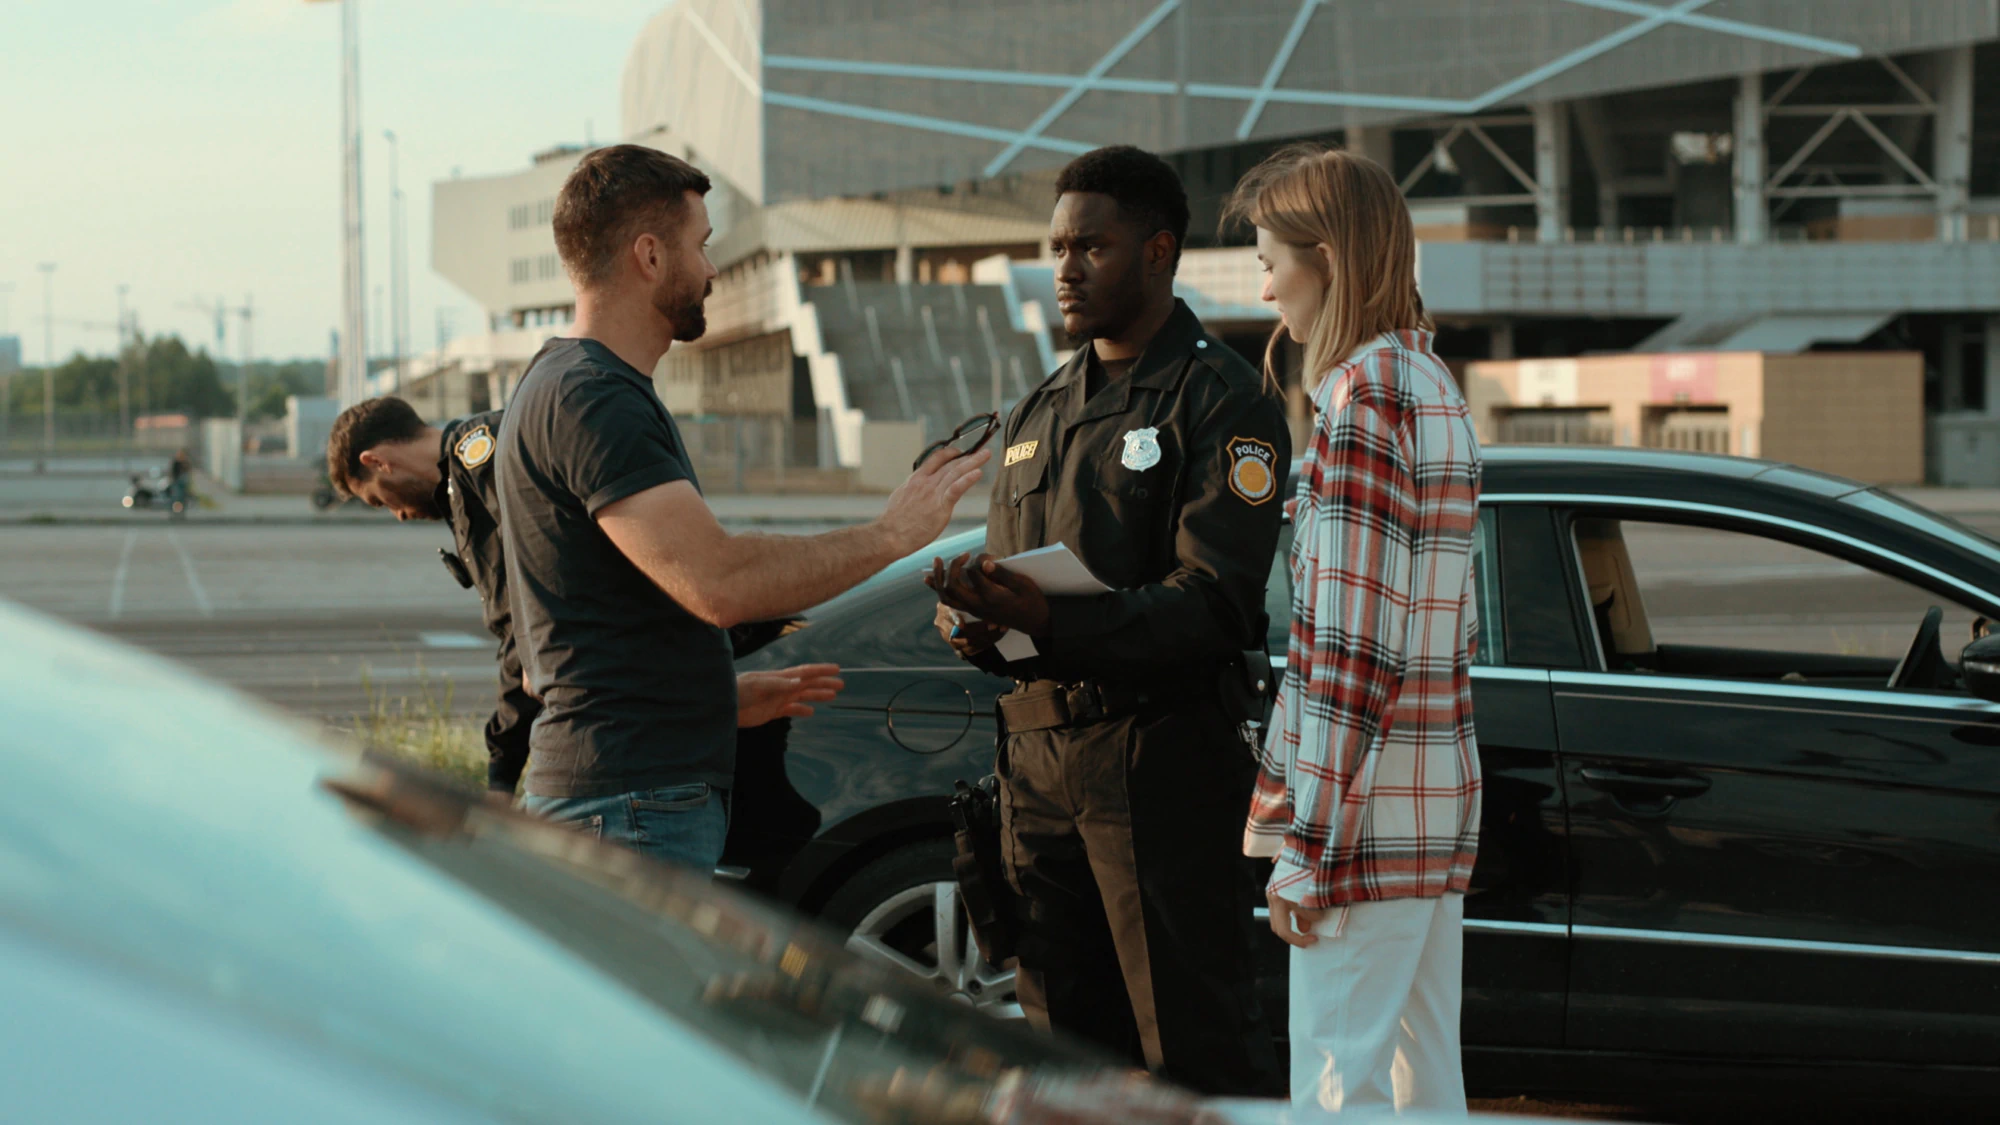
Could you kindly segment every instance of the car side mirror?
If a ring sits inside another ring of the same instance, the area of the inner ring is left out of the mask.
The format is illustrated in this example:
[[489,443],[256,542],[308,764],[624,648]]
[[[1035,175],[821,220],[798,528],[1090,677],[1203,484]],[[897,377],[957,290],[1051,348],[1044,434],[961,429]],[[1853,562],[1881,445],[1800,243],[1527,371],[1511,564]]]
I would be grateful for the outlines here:
[[1966,688],[1973,695],[1989,701],[2000,702],[2000,633],[1981,637],[1966,646],[1961,653],[1960,673]]

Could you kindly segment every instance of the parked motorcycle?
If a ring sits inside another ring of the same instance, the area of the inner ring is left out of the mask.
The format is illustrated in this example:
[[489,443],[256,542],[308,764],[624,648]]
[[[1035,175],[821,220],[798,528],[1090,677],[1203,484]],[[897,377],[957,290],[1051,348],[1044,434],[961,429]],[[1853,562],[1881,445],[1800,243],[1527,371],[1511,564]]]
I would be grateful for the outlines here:
[[123,506],[128,509],[149,509],[157,505],[168,509],[171,518],[184,518],[188,504],[188,494],[184,483],[173,482],[164,474],[155,472],[130,475],[131,486],[122,500]]
[[312,506],[318,512],[359,502],[352,497],[343,497],[329,484],[322,484],[314,489],[311,495]]
[[310,495],[310,501],[314,510],[322,512],[335,508],[362,503],[359,499],[350,495],[344,496],[332,486],[330,477],[322,462],[318,476],[318,483]]

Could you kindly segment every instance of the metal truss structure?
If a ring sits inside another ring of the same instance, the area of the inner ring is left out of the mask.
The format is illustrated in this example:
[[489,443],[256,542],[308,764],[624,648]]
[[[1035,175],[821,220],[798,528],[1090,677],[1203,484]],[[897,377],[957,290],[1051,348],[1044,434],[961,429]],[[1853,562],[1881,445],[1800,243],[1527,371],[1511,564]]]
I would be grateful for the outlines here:
[[[769,104],[833,116],[994,142],[1001,147],[984,167],[985,176],[1001,175],[1028,148],[1076,155],[1096,146],[1048,133],[1086,94],[1104,92],[1244,102],[1246,106],[1234,132],[1238,139],[1249,139],[1268,105],[1285,104],[1386,110],[1421,115],[1473,115],[1513,101],[1543,83],[1669,24],[1783,46],[1845,60],[1860,58],[1865,52],[1855,44],[1700,13],[1716,0],[1678,0],[1670,6],[1633,0],[1563,0],[1577,6],[1631,15],[1633,22],[1468,98],[1432,98],[1284,87],[1281,83],[1292,56],[1324,0],[1302,0],[1257,86],[1112,77],[1110,72],[1182,6],[1183,0],[1162,0],[1082,74],[1059,74],[768,54],[758,60],[763,70],[931,80],[1059,90],[1058,98],[1023,128],[1011,129],[769,90],[741,63],[725,54],[719,39],[704,26],[697,28],[744,84]],[[1532,193],[1535,184],[1477,125],[1467,125],[1443,144],[1468,136],[1495,154]]]

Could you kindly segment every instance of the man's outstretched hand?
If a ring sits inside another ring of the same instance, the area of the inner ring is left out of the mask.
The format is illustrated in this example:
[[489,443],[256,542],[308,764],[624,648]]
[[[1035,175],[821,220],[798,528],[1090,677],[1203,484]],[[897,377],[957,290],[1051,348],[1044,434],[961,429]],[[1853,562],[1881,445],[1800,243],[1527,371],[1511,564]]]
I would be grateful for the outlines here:
[[746,672],[738,674],[738,724],[740,729],[754,728],[782,718],[805,718],[815,713],[811,704],[832,701],[844,687],[837,664],[809,664],[773,671]]
[[948,564],[934,558],[933,571],[923,579],[937,594],[941,603],[989,623],[1033,637],[1047,637],[1050,611],[1047,599],[1033,579],[1006,570],[988,553],[975,557],[960,555]]
[[991,459],[991,451],[983,449],[969,455],[958,455],[954,449],[946,448],[933,453],[890,497],[884,512],[877,522],[888,535],[898,557],[920,550],[944,533],[959,501],[981,478],[981,468]]

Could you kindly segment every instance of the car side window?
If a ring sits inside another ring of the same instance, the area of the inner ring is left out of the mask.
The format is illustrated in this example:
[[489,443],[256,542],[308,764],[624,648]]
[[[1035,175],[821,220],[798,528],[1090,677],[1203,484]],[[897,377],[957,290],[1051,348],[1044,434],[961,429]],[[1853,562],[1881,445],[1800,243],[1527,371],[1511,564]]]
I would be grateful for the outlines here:
[[[1497,541],[1497,514],[1491,509],[1482,511],[1476,528],[1473,549],[1474,590],[1478,629],[1473,663],[1495,665],[1504,664],[1499,568],[1493,544]],[[1269,617],[1268,652],[1281,659],[1288,651],[1291,610],[1290,556],[1293,528],[1288,520],[1283,526],[1266,589],[1266,609]]]
[[1288,654],[1291,613],[1291,589],[1289,560],[1293,541],[1293,525],[1288,517],[1281,526],[1277,549],[1274,555],[1265,593],[1265,602],[1268,621],[1267,642],[1269,655],[1283,660]]
[[1481,512],[1475,533],[1473,549],[1473,579],[1478,632],[1472,663],[1480,665],[1503,665],[1505,661],[1502,627],[1503,619],[1499,567],[1497,563],[1497,511],[1486,509]]
[[1910,647],[1930,606],[1944,610],[1940,638],[1943,653],[1955,659],[1958,648],[1971,639],[1977,611],[1898,578],[1830,554],[1771,537],[1725,528],[1624,519],[1578,518],[1572,527],[1598,642],[1610,670],[1808,683],[1844,687],[1882,687]]

